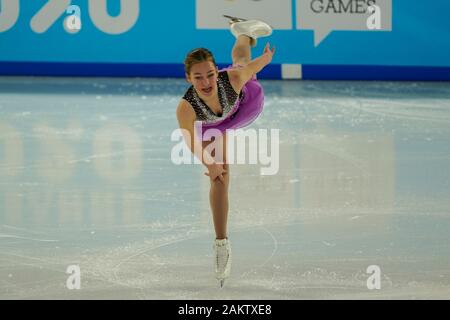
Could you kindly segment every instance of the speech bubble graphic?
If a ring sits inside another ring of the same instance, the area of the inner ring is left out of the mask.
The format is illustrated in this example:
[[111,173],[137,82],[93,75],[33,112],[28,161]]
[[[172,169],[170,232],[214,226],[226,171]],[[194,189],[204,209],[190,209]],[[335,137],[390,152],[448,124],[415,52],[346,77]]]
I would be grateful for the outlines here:
[[[314,44],[316,47],[333,31],[392,31],[392,0],[297,0],[296,7],[297,25],[297,29],[304,30],[314,30]],[[374,25],[378,27],[370,27]]]

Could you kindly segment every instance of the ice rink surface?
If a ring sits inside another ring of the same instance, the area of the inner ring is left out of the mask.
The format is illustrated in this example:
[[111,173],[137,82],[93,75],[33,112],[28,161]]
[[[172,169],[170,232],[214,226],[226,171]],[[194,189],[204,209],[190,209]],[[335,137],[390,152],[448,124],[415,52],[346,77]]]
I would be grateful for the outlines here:
[[[171,141],[171,135],[177,127],[175,109],[188,84],[183,79],[0,78],[0,299],[450,299],[450,83],[262,81],[266,95],[265,111],[249,129],[280,129],[279,173],[271,176],[260,176],[261,164],[231,165],[229,234],[233,250],[232,275],[221,290],[213,274],[213,230],[209,204],[209,181],[200,165],[174,165],[171,160],[171,150],[178,142]],[[74,264],[80,268],[81,289],[68,290],[66,269]],[[367,282],[380,275],[380,289],[369,290]],[[378,266],[380,273],[373,274],[367,272],[368,266]]]

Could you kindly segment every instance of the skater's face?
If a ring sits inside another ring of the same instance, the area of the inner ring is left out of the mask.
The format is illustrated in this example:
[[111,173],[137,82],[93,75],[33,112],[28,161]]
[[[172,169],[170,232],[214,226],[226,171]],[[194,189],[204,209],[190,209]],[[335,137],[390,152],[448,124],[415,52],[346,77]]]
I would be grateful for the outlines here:
[[212,97],[217,94],[217,83],[218,71],[216,65],[211,61],[204,61],[193,65],[190,72],[187,76],[187,80],[192,84],[197,92],[201,98],[208,98]]

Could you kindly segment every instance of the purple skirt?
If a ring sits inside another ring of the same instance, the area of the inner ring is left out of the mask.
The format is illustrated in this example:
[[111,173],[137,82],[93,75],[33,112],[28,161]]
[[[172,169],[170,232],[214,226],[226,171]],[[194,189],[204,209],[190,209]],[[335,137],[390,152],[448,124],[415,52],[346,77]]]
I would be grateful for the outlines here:
[[[204,134],[208,129],[217,129],[224,133],[225,133],[227,129],[237,129],[245,127],[252,123],[262,112],[264,103],[264,95],[263,88],[254,75],[253,78],[246,83],[242,89],[242,92],[244,96],[241,101],[239,98],[232,110],[228,113],[226,117],[216,122],[207,124],[199,121],[196,122],[197,135],[201,133],[202,141],[209,141],[210,139],[208,133]],[[236,68],[240,68],[240,66],[232,66],[219,71],[229,70]]]

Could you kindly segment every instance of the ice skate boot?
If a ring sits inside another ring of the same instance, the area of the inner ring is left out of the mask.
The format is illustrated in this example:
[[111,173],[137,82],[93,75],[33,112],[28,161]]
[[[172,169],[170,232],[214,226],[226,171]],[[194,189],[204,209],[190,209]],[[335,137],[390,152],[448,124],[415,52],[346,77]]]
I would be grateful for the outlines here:
[[214,258],[215,274],[216,278],[220,283],[220,287],[223,287],[226,278],[228,278],[230,274],[232,258],[230,241],[227,239],[223,239],[219,240],[215,239],[214,248],[215,253]]
[[237,38],[241,35],[247,35],[251,40],[251,45],[252,47],[256,46],[258,38],[270,36],[272,33],[272,27],[266,23],[262,21],[258,20],[247,20],[240,18],[224,15],[224,17],[230,19],[230,29],[233,35]]

